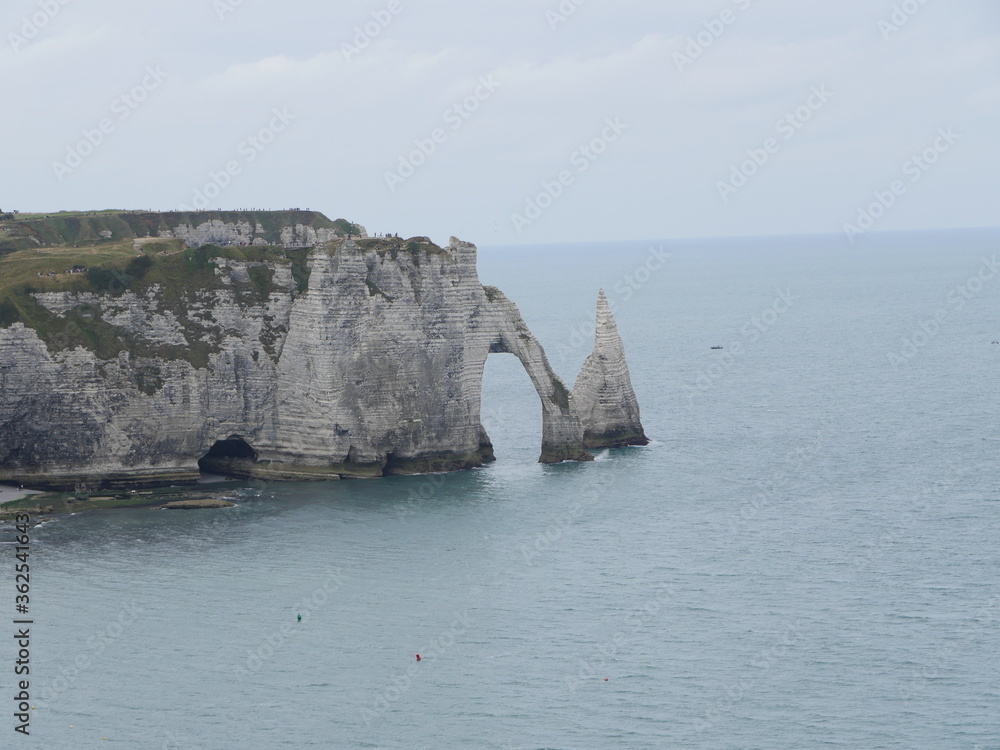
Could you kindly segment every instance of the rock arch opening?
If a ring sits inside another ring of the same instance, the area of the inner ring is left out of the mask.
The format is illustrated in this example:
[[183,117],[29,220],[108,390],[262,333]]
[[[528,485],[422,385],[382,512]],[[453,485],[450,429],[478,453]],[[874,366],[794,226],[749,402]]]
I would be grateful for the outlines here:
[[[483,372],[480,420],[497,461],[531,463],[537,461],[543,433],[543,417],[542,408],[534,385],[523,364],[518,357],[501,348],[492,350],[485,363]],[[496,356],[499,352],[509,356]]]
[[216,474],[243,477],[249,477],[252,473],[250,468],[257,459],[257,453],[249,443],[237,435],[233,435],[225,439],[215,442],[208,451],[198,462],[199,468],[203,474]]

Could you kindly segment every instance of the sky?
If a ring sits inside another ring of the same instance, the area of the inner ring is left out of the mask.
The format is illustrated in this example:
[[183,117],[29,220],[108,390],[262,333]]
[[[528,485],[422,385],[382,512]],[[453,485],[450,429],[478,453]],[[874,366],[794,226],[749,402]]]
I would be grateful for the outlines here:
[[1000,226],[1000,2],[985,0],[384,0],[357,2],[234,0],[6,0],[0,13],[3,169],[0,210],[47,211],[80,209],[309,208],[364,224],[369,231],[429,236],[441,244],[453,235],[481,245],[842,232]]

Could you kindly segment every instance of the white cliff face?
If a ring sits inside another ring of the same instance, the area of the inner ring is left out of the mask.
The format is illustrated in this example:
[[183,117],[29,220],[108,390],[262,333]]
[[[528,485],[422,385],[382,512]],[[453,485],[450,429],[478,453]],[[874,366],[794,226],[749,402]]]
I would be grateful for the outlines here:
[[490,287],[485,290],[492,324],[490,330],[494,332],[489,351],[513,353],[523,364],[540,399],[543,411],[542,454],[539,461],[551,463],[567,460],[589,461],[594,457],[583,447],[583,431],[572,394],[553,370],[541,345],[528,329],[517,307],[496,288]]
[[341,219],[332,221],[321,213],[298,209],[288,209],[283,211],[244,210],[238,211],[143,212],[139,211],[109,212],[77,212],[69,216],[40,216],[18,221],[0,219],[0,253],[32,248],[70,245],[76,247],[133,239],[137,248],[158,239],[183,239],[191,248],[207,244],[257,246],[268,245],[289,248],[306,248],[346,235],[368,237],[363,227]]
[[443,250],[427,244],[410,253],[399,244],[365,247],[348,239],[315,248],[310,257],[309,292],[297,300],[278,366],[275,448],[260,457],[283,464],[334,467],[346,474],[396,472],[413,470],[475,466],[492,456],[488,446],[480,445],[478,383],[464,373],[477,337],[470,316],[485,299],[475,269],[475,249],[455,243]]
[[[159,237],[182,239],[190,247],[212,244],[223,246],[228,245],[252,245],[263,246],[273,244],[264,226],[260,224],[247,221],[227,222],[217,219],[203,222],[197,226],[181,223],[171,229],[160,230]],[[316,228],[302,224],[282,227],[279,231],[279,244],[286,248],[306,248],[337,238],[338,234],[336,230],[328,228]],[[361,237],[367,237],[367,232],[361,227]]]
[[644,445],[648,443],[640,421],[639,407],[632,385],[621,338],[603,290],[601,289],[597,304],[595,342],[593,352],[588,356],[573,388],[573,395],[583,428],[585,446],[593,449],[631,445]]
[[[38,295],[38,300],[68,333],[42,337],[18,322],[0,331],[0,479],[38,487],[112,486],[194,481],[202,458],[206,468],[273,479],[325,479],[470,468],[493,459],[492,447],[480,421],[481,381],[489,353],[511,353],[522,361],[543,405],[542,462],[592,459],[586,447],[633,443],[643,434],[621,344],[605,302],[599,308],[598,340],[572,394],[558,377],[515,306],[498,289],[482,287],[477,275],[475,246],[453,239],[446,249],[426,242],[336,239],[310,250],[308,285],[300,288],[288,263],[218,260],[214,285],[180,291],[153,284],[115,296],[91,293]],[[91,325],[115,345],[85,349],[72,326]]]

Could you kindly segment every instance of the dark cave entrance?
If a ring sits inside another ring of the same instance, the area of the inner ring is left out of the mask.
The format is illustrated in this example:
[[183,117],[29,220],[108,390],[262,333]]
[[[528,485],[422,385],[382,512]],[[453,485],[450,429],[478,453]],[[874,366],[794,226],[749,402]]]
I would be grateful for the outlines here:
[[226,439],[217,441],[198,462],[199,468],[203,473],[227,475],[246,475],[248,467],[257,460],[257,453],[246,441],[238,436],[234,435]]

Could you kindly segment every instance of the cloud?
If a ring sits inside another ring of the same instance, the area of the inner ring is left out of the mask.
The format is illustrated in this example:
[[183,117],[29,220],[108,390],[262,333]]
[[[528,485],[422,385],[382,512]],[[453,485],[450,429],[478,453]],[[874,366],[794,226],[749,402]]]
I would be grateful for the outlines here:
[[[553,31],[544,14],[559,3],[489,0],[473,5],[452,0],[402,1],[401,12],[368,40],[358,36],[388,2],[359,6],[300,1],[293,15],[283,6],[244,2],[221,21],[203,0],[146,8],[115,0],[89,0],[86,27],[68,14],[17,56],[7,46],[0,58],[19,116],[0,123],[0,136],[20,146],[9,162],[11,188],[0,188],[0,203],[59,209],[98,202],[172,206],[234,154],[240,142],[261,127],[276,106],[296,113],[294,124],[221,196],[243,204],[310,205],[391,229],[446,236],[459,223],[473,240],[478,226],[496,240],[573,239],[585,230],[589,239],[620,235],[623,225],[632,236],[824,230],[840,206],[868,195],[939,127],[952,125],[968,137],[883,226],[948,225],[984,202],[962,192],[983,190],[983,175],[1000,168],[997,140],[989,135],[998,110],[996,8],[979,0],[927,4],[886,41],[877,22],[892,13],[892,2],[853,0],[817,6],[782,0],[750,3],[682,70],[676,59],[727,10],[747,4],[713,0],[672,4],[650,0],[584,4]],[[54,206],[47,161],[87,128],[148,64],[163,64],[172,78],[89,164],[87,178],[61,187]],[[627,132],[532,230],[531,237],[512,236],[506,215],[600,131],[609,116],[628,124]],[[735,200],[723,206],[712,186],[734,163],[774,132],[776,121],[803,104],[813,86],[826,86],[836,95]],[[390,194],[382,176],[438,127],[449,136],[404,187]],[[455,130],[445,121],[450,111],[472,96],[484,75],[498,85]],[[136,162],[157,179],[135,181]],[[996,222],[980,208],[979,224]]]
[[44,29],[31,39],[22,36],[20,29],[16,27],[7,33],[0,48],[0,69],[10,73],[16,71],[37,78],[42,69],[53,64],[65,64],[66,59],[110,42],[112,38],[112,26],[105,24],[101,25],[77,24],[61,31],[54,29],[48,30]]

